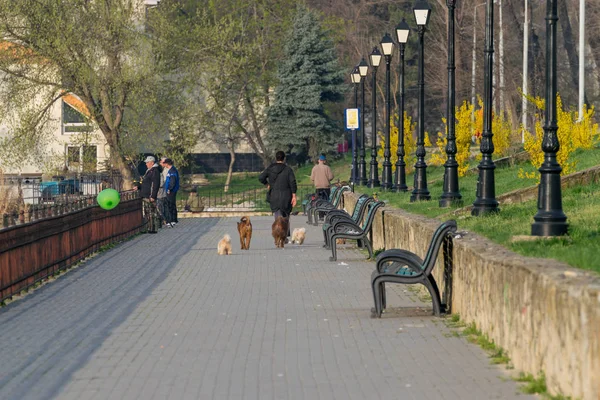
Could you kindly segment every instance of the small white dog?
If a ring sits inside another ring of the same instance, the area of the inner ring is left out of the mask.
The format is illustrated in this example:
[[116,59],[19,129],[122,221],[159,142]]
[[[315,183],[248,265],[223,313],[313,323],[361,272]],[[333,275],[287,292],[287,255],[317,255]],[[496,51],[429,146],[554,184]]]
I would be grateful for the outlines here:
[[291,240],[292,242],[293,243],[301,245],[304,242],[305,238],[305,228],[295,228],[293,231]]
[[230,255],[232,254],[231,243],[231,239],[230,235],[226,234],[225,234],[222,239],[218,242],[218,254],[221,255]]

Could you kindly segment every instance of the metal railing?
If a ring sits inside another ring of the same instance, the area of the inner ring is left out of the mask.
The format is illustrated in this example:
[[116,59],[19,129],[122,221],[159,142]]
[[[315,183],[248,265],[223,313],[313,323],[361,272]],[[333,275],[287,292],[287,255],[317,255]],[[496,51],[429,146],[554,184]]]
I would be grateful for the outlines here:
[[[255,184],[249,185],[237,184],[239,185],[229,185],[226,191],[225,185],[207,185],[198,187],[196,191],[191,193],[188,199],[183,202],[183,208],[189,211],[216,212],[239,212],[243,211],[262,212],[266,212],[270,211],[270,206],[266,199],[267,190],[264,186]],[[297,204],[293,211],[302,211],[302,200],[310,193],[314,193],[314,186],[310,185],[298,185],[297,194]]]
[[30,205],[60,203],[81,197],[95,196],[104,189],[111,188],[121,191],[123,181],[121,175],[116,173],[98,173],[94,174],[84,174],[61,176],[56,176],[49,180],[44,180],[40,177],[18,177],[4,176],[0,182],[0,197],[21,203]]
[[[52,181],[43,181],[39,178],[5,177],[0,181],[0,230],[6,228],[31,222],[50,217],[66,214],[96,205],[96,195],[105,188],[114,188],[121,191],[122,181],[120,175],[109,175],[95,174],[93,175],[80,175],[76,177],[59,179]],[[123,200],[138,196],[138,193],[122,192]]]
[[145,224],[142,214],[141,200],[137,191],[121,192],[121,204],[115,209],[108,211],[97,206],[94,196],[87,196],[62,204],[40,204],[31,206],[28,212],[20,212],[16,220],[12,215],[3,214],[3,229],[0,229],[0,301],[5,299],[37,283],[58,271],[67,268],[90,254],[99,250],[102,246],[122,240],[135,234],[144,228]]

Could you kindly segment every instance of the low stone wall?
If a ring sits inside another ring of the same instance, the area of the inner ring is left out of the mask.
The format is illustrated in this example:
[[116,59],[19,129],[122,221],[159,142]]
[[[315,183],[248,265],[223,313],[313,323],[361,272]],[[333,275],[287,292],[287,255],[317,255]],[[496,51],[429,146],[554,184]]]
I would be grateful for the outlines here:
[[[495,343],[507,351],[516,369],[537,376],[544,372],[549,393],[561,393],[575,398],[600,400],[600,279],[599,275],[572,268],[557,261],[520,256],[474,233],[461,231],[459,222],[459,231],[453,241],[453,270],[451,311],[460,315],[464,322],[473,323]],[[382,208],[374,221],[372,237],[374,249],[388,248],[404,248],[424,257],[432,236],[440,221],[407,213],[401,210]],[[441,252],[434,272],[440,291],[445,288]],[[345,207],[351,209],[359,194],[346,192]]]

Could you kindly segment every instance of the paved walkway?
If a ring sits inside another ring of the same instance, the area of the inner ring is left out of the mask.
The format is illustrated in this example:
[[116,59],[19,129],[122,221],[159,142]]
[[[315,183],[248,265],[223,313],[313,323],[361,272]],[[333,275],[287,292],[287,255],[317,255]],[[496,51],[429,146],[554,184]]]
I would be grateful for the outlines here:
[[[429,315],[430,310],[401,285],[389,285],[388,305],[399,308],[382,319],[370,319],[372,300],[369,278],[374,263],[364,261],[364,255],[349,248],[339,253],[338,262],[328,262],[329,252],[322,248],[321,228],[308,227],[305,245],[289,245],[283,250],[275,249],[270,233],[271,217],[255,217],[251,251],[239,251],[235,218],[187,219],[173,229],[163,229],[156,235],[141,235],[92,259],[46,286],[0,310],[0,399],[9,399],[368,399],[500,399],[525,398],[501,367],[492,366],[480,348],[452,335],[442,320]],[[217,256],[216,243],[227,231],[234,240],[233,256]],[[293,217],[293,226],[306,226],[304,217]]]

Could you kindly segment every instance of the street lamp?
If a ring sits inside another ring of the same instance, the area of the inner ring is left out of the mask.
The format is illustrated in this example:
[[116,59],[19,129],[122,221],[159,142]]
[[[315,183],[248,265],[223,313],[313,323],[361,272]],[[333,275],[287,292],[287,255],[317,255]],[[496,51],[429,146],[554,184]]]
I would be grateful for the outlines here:
[[493,68],[493,13],[494,7],[493,0],[487,0],[486,4],[485,43],[484,97],[483,114],[484,119],[483,124],[483,129],[480,150],[482,157],[480,164],[478,165],[479,175],[477,183],[476,196],[471,213],[475,216],[483,215],[499,211],[498,202],[495,198],[495,180],[494,171],[496,167],[492,159],[492,155],[494,151],[492,127],[492,90]]
[[562,209],[561,182],[560,174],[562,169],[557,161],[557,153],[560,148],[557,132],[557,101],[556,97],[557,89],[557,75],[556,71],[557,57],[557,0],[547,0],[546,33],[546,86],[544,135],[541,148],[544,152],[544,161],[539,169],[541,176],[540,183],[538,187],[538,210],[532,225],[532,236],[560,236],[568,233],[567,218]]
[[370,177],[368,183],[368,187],[373,188],[381,186],[378,177],[378,169],[377,154],[376,141],[377,127],[376,88],[376,77],[377,69],[381,61],[382,55],[378,47],[375,46],[369,57],[372,68],[373,66],[372,83],[372,120],[371,143]]
[[[357,160],[356,131],[354,128],[352,131],[352,151],[351,182],[356,185],[357,175]],[[358,108],[358,86],[361,81],[361,76],[358,67],[355,67],[350,75],[351,76],[351,80],[354,86],[354,98],[355,108]]]
[[431,14],[431,8],[427,2],[423,0],[418,0],[413,9],[418,30],[419,42],[419,58],[418,81],[419,92],[418,109],[417,148],[416,152],[417,160],[415,165],[414,186],[410,200],[411,202],[432,199],[427,188],[427,179],[426,170],[427,166],[424,158],[426,154],[424,144],[424,136],[425,132],[424,125],[424,64],[424,33]]
[[357,183],[360,185],[366,185],[367,183],[366,171],[365,150],[365,129],[364,125],[365,117],[365,83],[368,72],[368,64],[363,57],[358,65],[359,72],[361,77],[361,88],[362,92],[361,105],[361,109],[360,111],[362,124],[360,146],[360,158],[358,168],[358,172]]
[[386,66],[386,111],[385,115],[386,121],[384,160],[382,166],[382,180],[381,187],[384,189],[392,189],[392,171],[390,157],[391,157],[390,144],[390,131],[391,109],[390,82],[390,66],[394,45],[393,41],[390,35],[386,33],[380,42],[383,54],[385,56]]
[[398,130],[397,153],[397,160],[395,166],[395,174],[393,190],[400,192],[400,191],[405,192],[409,190],[406,184],[406,175],[405,168],[406,164],[404,160],[405,153],[404,146],[404,64],[405,46],[408,40],[410,29],[404,18],[396,28],[397,39],[399,44],[400,60],[400,67],[399,74],[400,84],[399,121],[397,125]]
[[454,204],[460,204],[462,197],[459,190],[458,173],[458,164],[455,157],[457,150],[455,132],[455,63],[454,12],[456,0],[446,0],[448,11],[448,78],[447,122],[448,127],[446,148],[447,160],[444,166],[443,192],[439,202],[440,207],[448,207]]

